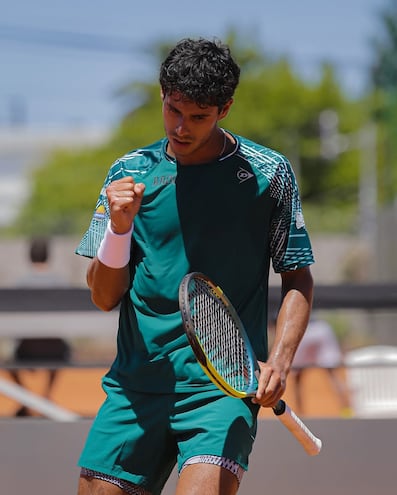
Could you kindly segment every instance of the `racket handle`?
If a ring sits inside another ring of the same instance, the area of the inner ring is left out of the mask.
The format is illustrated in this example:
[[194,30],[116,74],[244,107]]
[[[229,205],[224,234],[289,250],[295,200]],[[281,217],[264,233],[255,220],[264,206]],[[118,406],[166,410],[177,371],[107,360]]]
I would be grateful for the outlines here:
[[319,454],[322,447],[322,441],[314,435],[302,421],[289,407],[283,400],[280,400],[273,409],[274,413],[283,424],[294,436],[304,448],[307,454],[313,456]]

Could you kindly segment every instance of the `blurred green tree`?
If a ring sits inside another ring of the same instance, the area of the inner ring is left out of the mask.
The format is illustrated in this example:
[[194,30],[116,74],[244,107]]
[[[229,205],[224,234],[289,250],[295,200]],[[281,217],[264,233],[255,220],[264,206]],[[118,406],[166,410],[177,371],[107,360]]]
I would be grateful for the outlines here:
[[374,59],[371,69],[372,82],[376,88],[381,88],[392,92],[396,91],[397,79],[397,0],[391,0],[389,5],[380,10],[379,17],[381,33],[372,40],[372,44]]
[[373,62],[370,71],[371,80],[374,91],[374,117],[378,124],[382,158],[380,171],[380,200],[386,204],[394,201],[397,190],[397,169],[395,165],[397,161],[397,0],[391,0],[389,5],[380,10],[379,17],[380,32],[378,36],[372,39]]

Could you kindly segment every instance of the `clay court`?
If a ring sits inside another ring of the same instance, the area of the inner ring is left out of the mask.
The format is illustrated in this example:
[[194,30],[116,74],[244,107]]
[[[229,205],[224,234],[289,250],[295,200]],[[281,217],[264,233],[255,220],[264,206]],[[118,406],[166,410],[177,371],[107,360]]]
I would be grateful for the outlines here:
[[[92,417],[104,398],[104,394],[101,388],[101,377],[107,370],[103,368],[65,368],[59,370],[56,383],[50,398],[58,405],[74,412],[84,417]],[[308,417],[340,417],[342,413],[337,397],[328,379],[326,372],[320,369],[311,369],[306,372],[303,382],[303,393],[305,409],[301,414]],[[45,386],[46,370],[31,371],[25,370],[22,375],[23,384],[30,390],[38,394],[42,394]],[[14,415],[19,406],[15,401],[2,396],[1,400],[0,415],[9,417]],[[289,384],[285,397],[291,407],[296,407],[293,391],[293,384]],[[7,371],[1,369],[0,377],[9,378]],[[262,416],[272,415],[271,411],[262,409]],[[343,378],[343,369],[338,371]]]

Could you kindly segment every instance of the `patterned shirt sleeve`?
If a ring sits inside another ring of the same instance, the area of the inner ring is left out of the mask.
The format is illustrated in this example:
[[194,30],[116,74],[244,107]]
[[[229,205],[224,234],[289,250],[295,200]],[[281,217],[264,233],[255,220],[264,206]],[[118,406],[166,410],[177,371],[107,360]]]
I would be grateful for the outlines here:
[[77,254],[91,258],[95,257],[99,246],[105,232],[110,217],[109,206],[106,194],[106,188],[110,183],[113,180],[111,171],[109,171],[102,188],[88,229],[83,236],[75,252]]
[[270,184],[270,193],[272,197],[276,199],[276,206],[271,225],[271,239],[270,246],[273,266],[275,273],[290,271],[307,266],[315,262],[313,256],[310,240],[305,225],[299,193],[294,174],[288,161],[286,159],[279,164]]
[[[123,177],[128,176],[144,176],[147,167],[151,162],[138,161],[145,155],[141,149],[130,152],[115,161],[110,168],[102,188],[96,204],[95,210],[88,229],[81,240],[75,252],[80,255],[92,258],[96,256],[97,250],[104,235],[110,216],[110,211],[106,193],[106,189],[110,183]],[[133,169],[131,169],[131,163],[133,163]]]

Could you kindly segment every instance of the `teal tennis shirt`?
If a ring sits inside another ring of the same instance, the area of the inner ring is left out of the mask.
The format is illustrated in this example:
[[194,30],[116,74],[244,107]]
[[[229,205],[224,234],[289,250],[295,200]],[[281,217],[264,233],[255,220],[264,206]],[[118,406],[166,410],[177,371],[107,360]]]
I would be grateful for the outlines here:
[[267,303],[269,270],[271,262],[275,272],[291,271],[312,264],[314,260],[308,234],[306,230],[296,181],[288,160],[281,154],[239,136],[234,136],[237,144],[233,153],[206,164],[182,166],[166,154],[167,139],[163,139],[149,146],[129,152],[112,165],[104,182],[91,222],[76,251],[80,255],[94,257],[104,234],[109,218],[109,209],[105,189],[113,181],[129,175],[146,186],[141,208],[135,219],[130,265],[131,285],[121,302],[117,346],[117,355],[108,375],[123,386],[138,391],[159,393],[192,391],[198,387],[212,389],[212,385],[197,363],[184,334],[178,303],[179,284],[186,273],[196,271],[204,273],[220,286],[231,301],[243,322],[258,359],[265,361],[267,356]]

